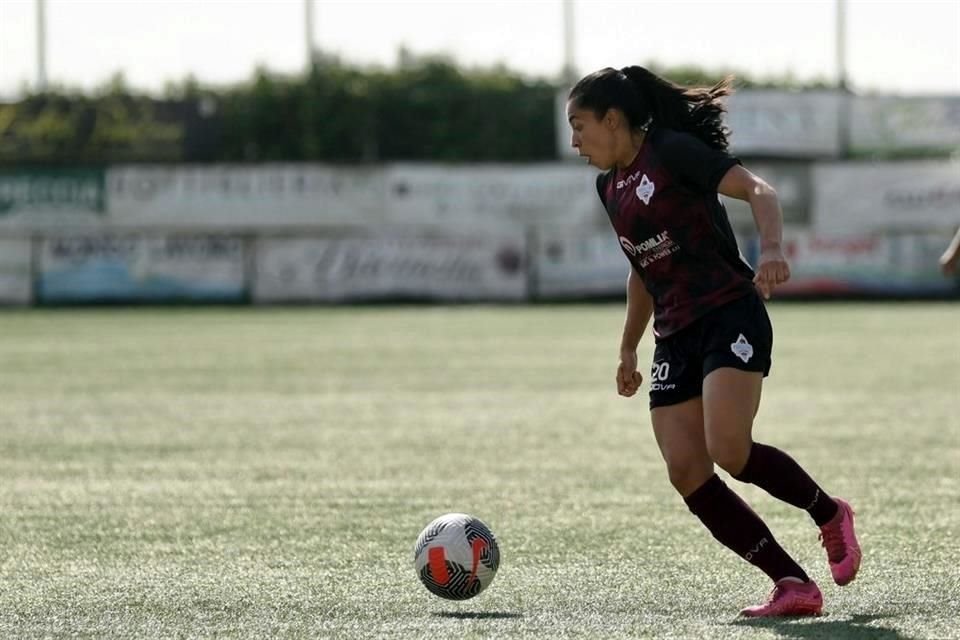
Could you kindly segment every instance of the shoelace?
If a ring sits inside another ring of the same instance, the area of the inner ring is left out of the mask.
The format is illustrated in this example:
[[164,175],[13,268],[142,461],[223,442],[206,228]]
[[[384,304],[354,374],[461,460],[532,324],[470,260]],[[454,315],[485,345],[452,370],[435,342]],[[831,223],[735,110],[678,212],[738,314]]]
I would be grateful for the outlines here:
[[768,597],[767,604],[772,604],[780,598],[782,593],[786,590],[783,586],[778,584],[773,589]]
[[841,561],[845,555],[845,548],[841,526],[842,525],[838,524],[835,526],[822,529],[819,537],[822,542],[822,546],[826,549],[829,561],[835,563]]
[[766,604],[771,604],[788,596],[790,588],[787,584],[782,584],[779,583],[775,584],[768,597]]

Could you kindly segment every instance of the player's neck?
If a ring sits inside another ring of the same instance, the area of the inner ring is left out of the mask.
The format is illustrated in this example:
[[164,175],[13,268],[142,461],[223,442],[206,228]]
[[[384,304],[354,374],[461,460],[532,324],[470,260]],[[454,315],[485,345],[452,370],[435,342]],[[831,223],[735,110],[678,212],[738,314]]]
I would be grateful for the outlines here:
[[625,144],[623,152],[619,154],[617,164],[618,169],[623,170],[631,166],[636,159],[643,145],[646,135],[646,130],[643,131],[631,132],[630,138],[627,144]]

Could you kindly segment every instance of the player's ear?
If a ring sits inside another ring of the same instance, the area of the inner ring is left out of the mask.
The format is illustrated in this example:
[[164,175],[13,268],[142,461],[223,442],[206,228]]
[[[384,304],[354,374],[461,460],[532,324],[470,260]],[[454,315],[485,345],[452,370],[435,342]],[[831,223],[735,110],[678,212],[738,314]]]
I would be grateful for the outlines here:
[[622,112],[619,109],[613,108],[608,109],[603,118],[604,125],[611,131],[616,130],[621,123],[623,116]]

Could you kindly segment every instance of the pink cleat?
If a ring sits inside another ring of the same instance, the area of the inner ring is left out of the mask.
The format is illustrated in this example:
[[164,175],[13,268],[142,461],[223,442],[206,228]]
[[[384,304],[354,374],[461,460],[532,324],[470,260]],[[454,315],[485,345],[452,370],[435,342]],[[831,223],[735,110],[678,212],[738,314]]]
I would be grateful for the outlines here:
[[763,604],[743,609],[740,614],[747,617],[820,616],[822,609],[823,602],[821,592],[816,584],[812,581],[803,583],[787,577],[777,582],[767,601]]
[[860,566],[862,554],[854,530],[854,512],[851,506],[845,501],[841,499],[834,499],[838,506],[838,512],[831,521],[822,526],[820,536],[822,546],[826,549],[832,575],[836,584],[842,586],[849,584],[856,576]]

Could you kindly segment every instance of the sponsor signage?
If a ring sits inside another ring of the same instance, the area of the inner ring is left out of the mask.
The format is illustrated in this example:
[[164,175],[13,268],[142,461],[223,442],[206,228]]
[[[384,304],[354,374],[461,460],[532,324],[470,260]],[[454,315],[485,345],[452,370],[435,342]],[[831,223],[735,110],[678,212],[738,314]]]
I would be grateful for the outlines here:
[[106,211],[105,180],[103,171],[95,169],[56,169],[32,170],[0,170],[0,226],[19,226],[24,223],[64,222],[80,222],[100,219]]
[[158,301],[237,302],[245,298],[243,241],[241,237],[227,234],[169,234],[111,232],[91,234],[56,235],[44,238],[41,248],[37,290],[39,302],[115,302]]
[[512,223],[518,227],[524,225],[581,224],[606,219],[596,191],[597,171],[589,167],[555,163],[544,164],[505,166],[474,165],[469,167],[448,167],[429,165],[396,165],[388,168],[386,176],[388,199],[386,205],[387,216],[394,222],[446,223],[469,219],[472,225],[506,227]]
[[350,220],[372,221],[381,218],[384,201],[382,170],[353,167],[333,167],[322,165],[264,165],[248,166],[217,165],[200,167],[120,166],[107,171],[107,184],[111,218],[119,222],[154,222],[202,225],[221,224],[243,224],[265,226],[280,224],[312,224]]
[[257,261],[252,292],[254,302],[390,300],[394,299],[519,301],[527,298],[527,268],[524,236],[501,236],[399,229],[392,233],[378,232],[367,235],[320,235],[312,237],[261,237],[256,244]]
[[927,152],[947,152],[960,149],[960,97],[912,97],[867,96],[852,98],[850,126],[852,151],[859,153],[902,151]]
[[535,297],[540,298],[573,298],[585,296],[623,296],[630,265],[620,247],[616,234],[611,230],[598,230],[577,228],[538,233],[534,258],[534,269]]
[[[794,230],[785,230],[783,248],[791,270],[790,280],[776,288],[775,296],[822,295],[909,296],[914,295],[947,295],[953,293],[956,287],[954,281],[943,277],[939,270],[937,258],[949,241],[951,235],[936,233],[873,234],[833,234]],[[753,252],[755,264],[756,248],[754,244]]]
[[726,124],[731,128],[731,151],[736,154],[745,155],[816,158],[823,157],[836,157],[840,151],[840,130],[844,95],[834,92],[812,92],[766,91],[755,90],[734,93],[728,100]]
[[960,162],[940,161],[912,161],[881,163],[827,163],[814,165],[812,176],[814,198],[812,228],[818,232],[851,232],[927,230],[954,228],[960,223]]

